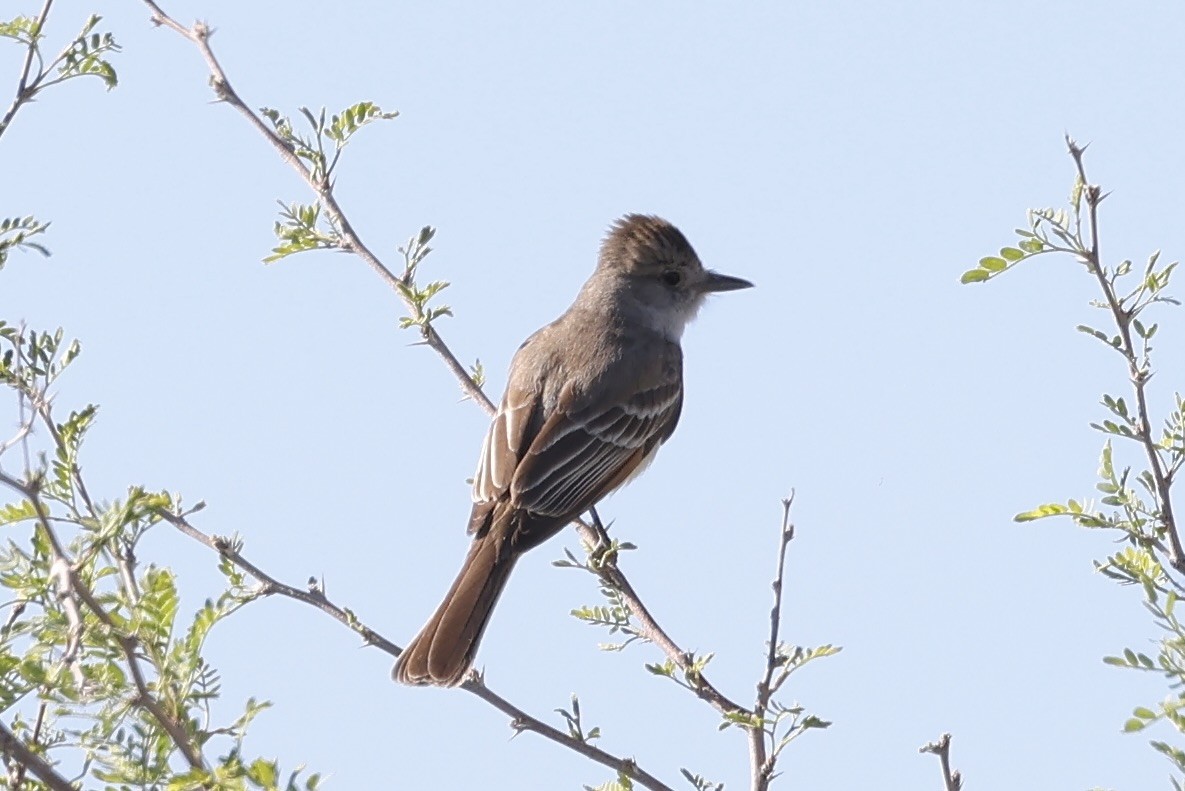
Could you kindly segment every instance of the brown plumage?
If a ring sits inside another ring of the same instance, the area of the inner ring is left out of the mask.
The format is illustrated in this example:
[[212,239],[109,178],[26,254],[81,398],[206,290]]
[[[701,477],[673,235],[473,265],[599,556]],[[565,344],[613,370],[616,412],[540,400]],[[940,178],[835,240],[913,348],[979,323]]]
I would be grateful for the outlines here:
[[473,486],[473,506],[468,529],[474,538],[461,570],[437,611],[399,657],[393,676],[402,683],[453,686],[463,681],[498,598],[519,556],[559,532],[564,526],[642,470],[676,427],[682,404],[682,355],[678,337],[708,292],[748,287],[749,282],[706,271],[684,236],[672,225],[656,217],[629,215],[616,223],[602,246],[598,266],[570,308],[560,318],[533,334],[518,350],[511,365],[507,388],[484,442]]

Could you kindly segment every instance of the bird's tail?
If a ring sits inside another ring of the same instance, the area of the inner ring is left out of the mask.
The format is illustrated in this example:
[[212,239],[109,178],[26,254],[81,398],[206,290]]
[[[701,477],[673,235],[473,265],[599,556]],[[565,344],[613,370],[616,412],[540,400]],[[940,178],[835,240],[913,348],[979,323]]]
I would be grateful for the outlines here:
[[404,650],[395,664],[393,676],[398,682],[414,685],[454,686],[460,684],[472,663],[480,640],[494,608],[519,554],[511,550],[501,531],[493,530],[475,539],[453,585],[430,620]]

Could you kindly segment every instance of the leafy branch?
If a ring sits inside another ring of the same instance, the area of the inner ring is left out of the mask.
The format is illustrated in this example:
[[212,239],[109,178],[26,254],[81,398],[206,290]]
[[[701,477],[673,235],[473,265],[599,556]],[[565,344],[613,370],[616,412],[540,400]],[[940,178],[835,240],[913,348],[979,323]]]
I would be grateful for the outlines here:
[[21,249],[35,251],[44,256],[49,256],[50,252],[45,246],[35,241],[31,241],[32,237],[42,234],[48,229],[50,222],[41,222],[30,216],[0,219],[0,269],[7,261],[10,251]]
[[[372,102],[363,101],[346,108],[340,113],[327,120],[325,107],[316,116],[306,107],[298,108],[311,131],[311,135],[296,132],[290,118],[271,108],[261,108],[259,113],[270,122],[277,137],[288,145],[293,154],[304,162],[313,181],[325,186],[332,186],[332,177],[343,150],[356,132],[375,121],[395,119],[399,112],[385,112]],[[332,156],[326,152],[326,143],[332,144]]]
[[[1107,436],[1101,456],[1096,489],[1101,493],[1100,508],[1090,501],[1075,499],[1044,504],[1016,515],[1016,521],[1023,522],[1064,515],[1083,528],[1119,531],[1127,546],[1094,565],[1100,573],[1121,584],[1138,586],[1143,591],[1145,606],[1162,635],[1155,658],[1126,648],[1121,655],[1104,657],[1106,664],[1163,675],[1175,693],[1156,706],[1137,706],[1123,727],[1126,732],[1138,732],[1159,721],[1166,721],[1185,735],[1185,692],[1185,629],[1175,614],[1175,606],[1185,591],[1185,553],[1174,508],[1172,486],[1185,461],[1185,402],[1180,393],[1173,394],[1173,407],[1156,431],[1149,406],[1148,384],[1153,376],[1153,342],[1160,325],[1149,318],[1153,308],[1181,305],[1168,291],[1177,262],[1162,264],[1159,250],[1137,268],[1130,259],[1108,266],[1100,254],[1099,207],[1107,195],[1087,178],[1084,162],[1085,147],[1065,138],[1076,172],[1068,208],[1030,210],[1030,230],[1018,230],[1020,256],[1008,254],[1006,266],[993,257],[981,259],[979,266],[963,274],[963,283],[984,282],[1036,255],[1053,252],[1068,254],[1078,261],[1097,284],[1102,297],[1090,303],[1107,314],[1111,327],[1106,329],[1084,324],[1076,328],[1122,358],[1130,387],[1128,397],[1104,393],[1100,401],[1108,416],[1090,426]],[[1141,465],[1118,466],[1112,441],[1129,444],[1144,458]],[[1157,740],[1151,744],[1185,774],[1185,752]],[[1180,780],[1173,781],[1177,789],[1185,788]]]
[[[19,498],[0,507],[0,524],[11,530],[24,525],[33,529],[28,545],[9,541],[0,551],[0,582],[12,597],[0,639],[0,711],[16,715],[13,726],[0,732],[0,747],[12,777],[30,772],[50,788],[70,788],[75,781],[62,776],[56,754],[68,749],[83,757],[80,773],[110,784],[144,786],[158,783],[180,788],[275,788],[276,762],[264,759],[242,760],[242,741],[248,724],[267,704],[248,702],[245,713],[227,727],[210,726],[210,703],[219,696],[219,676],[200,655],[212,628],[258,596],[239,576],[228,574],[228,588],[198,609],[188,627],[179,618],[180,601],[173,572],[151,566],[141,572],[136,569],[137,544],[161,519],[158,512],[181,507],[175,496],[131,486],[125,498],[103,503],[92,496],[81,473],[80,450],[97,411],[92,404],[58,419],[48,391],[79,353],[78,343],[66,341],[63,332],[35,333],[0,323],[0,383],[26,405],[16,439],[4,442],[0,455],[24,445],[24,472],[20,475],[0,469],[0,484]],[[28,447],[34,424],[47,439],[50,447],[35,458]],[[206,755],[219,736],[230,741],[228,756],[214,761]],[[35,725],[29,729],[20,712],[36,701]],[[312,774],[299,787],[309,791],[317,788],[320,780]],[[294,773],[288,787],[298,789]]]
[[7,130],[19,109],[47,88],[81,77],[97,77],[111,90],[117,85],[117,73],[105,56],[121,50],[110,33],[95,32],[102,17],[92,14],[78,35],[55,56],[47,62],[42,50],[43,30],[54,0],[46,0],[38,17],[19,16],[9,21],[0,21],[0,38],[7,38],[25,47],[26,53],[19,76],[15,96],[0,120],[0,137]]
[[571,615],[591,625],[607,628],[610,634],[624,634],[626,641],[600,645],[602,650],[619,651],[638,641],[654,643],[664,654],[663,661],[644,664],[647,671],[656,676],[667,678],[704,700],[721,714],[720,731],[736,725],[746,732],[750,747],[751,790],[767,790],[775,775],[776,761],[784,747],[810,729],[826,729],[831,723],[805,711],[800,705],[785,705],[773,699],[792,673],[813,660],[836,654],[842,649],[828,644],[813,649],[787,645],[779,640],[787,547],[794,536],[794,526],[789,517],[794,495],[784,500],[775,577],[773,582],[774,600],[771,608],[767,660],[757,687],[757,698],[752,708],[741,706],[722,694],[706,677],[706,669],[714,654],[697,655],[680,649],[653,618],[617,565],[621,551],[636,549],[633,544],[612,539],[593,510],[591,525],[582,521],[577,525],[598,535],[597,543],[585,542],[588,561],[581,561],[567,549],[564,558],[552,562],[557,567],[578,569],[597,576],[609,605],[575,608]]
[[[415,303],[407,298],[401,288],[411,285],[394,272],[364,243],[347,218],[336,196],[330,173],[342,148],[362,126],[392,115],[380,111],[372,104],[364,102],[353,107],[372,108],[339,115],[337,129],[332,122],[317,131],[322,115],[313,119],[316,139],[305,135],[299,137],[278,113],[274,122],[269,115],[258,114],[247,105],[233,87],[210,45],[211,28],[200,21],[187,28],[164,12],[154,0],[143,0],[151,11],[153,24],[170,29],[192,43],[199,51],[210,73],[210,82],[218,99],[232,107],[258,132],[314,192],[320,211],[313,219],[319,219],[321,224],[308,222],[308,213],[296,210],[284,215],[276,227],[281,243],[273,253],[282,256],[308,249],[323,249],[330,239],[334,248],[357,256],[403,299],[413,316],[417,316]],[[423,342],[439,356],[460,385],[465,395],[492,414],[494,406],[429,321],[417,322]],[[325,129],[329,129],[335,153],[328,160],[324,147]]]

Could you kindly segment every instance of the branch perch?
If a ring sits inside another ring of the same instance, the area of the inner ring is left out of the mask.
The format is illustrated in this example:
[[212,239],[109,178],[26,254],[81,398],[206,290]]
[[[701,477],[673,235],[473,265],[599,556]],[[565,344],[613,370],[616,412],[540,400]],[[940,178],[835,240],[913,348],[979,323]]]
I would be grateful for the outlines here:
[[1086,148],[1067,136],[1066,143],[1077,168],[1078,176],[1087,206],[1090,226],[1090,249],[1085,255],[1089,269],[1098,281],[1119,333],[1122,346],[1121,351],[1128,363],[1129,374],[1137,405],[1137,437],[1146,454],[1155,485],[1155,493],[1168,538],[1167,557],[1171,566],[1179,573],[1185,573],[1185,552],[1175,519],[1171,495],[1171,479],[1165,468],[1158,444],[1153,436],[1147,401],[1146,386],[1150,376],[1140,363],[1139,355],[1131,334],[1132,313],[1124,307],[1102,265],[1098,224],[1098,206],[1106,196],[1099,186],[1090,184],[1085,171],[1083,156]]

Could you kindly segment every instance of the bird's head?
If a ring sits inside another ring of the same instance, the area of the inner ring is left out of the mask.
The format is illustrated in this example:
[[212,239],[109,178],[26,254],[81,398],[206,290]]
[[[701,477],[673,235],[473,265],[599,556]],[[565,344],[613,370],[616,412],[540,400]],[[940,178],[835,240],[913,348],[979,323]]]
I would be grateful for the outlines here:
[[682,232],[667,220],[651,215],[629,214],[615,222],[601,246],[597,273],[610,274],[619,281],[634,303],[652,316],[655,327],[674,340],[681,335],[683,327],[693,318],[708,294],[753,287],[750,281],[706,269]]

